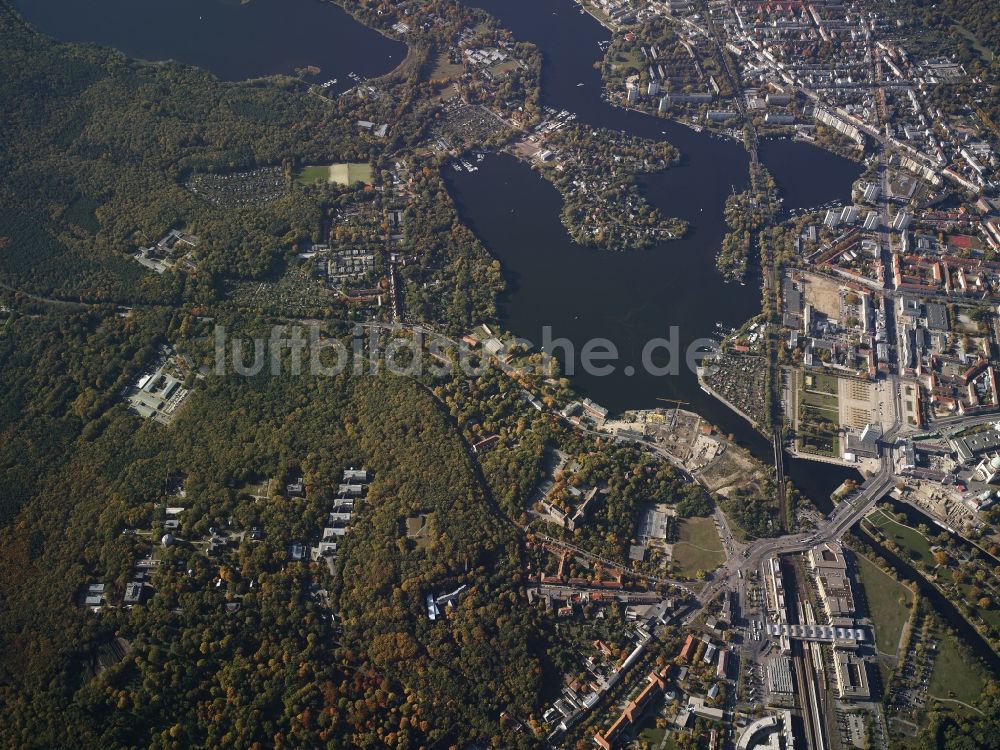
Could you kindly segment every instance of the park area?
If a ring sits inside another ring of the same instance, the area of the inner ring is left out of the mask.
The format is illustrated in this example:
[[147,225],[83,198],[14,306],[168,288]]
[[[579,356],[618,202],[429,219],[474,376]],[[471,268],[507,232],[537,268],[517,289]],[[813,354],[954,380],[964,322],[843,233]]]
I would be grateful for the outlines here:
[[305,185],[313,185],[319,183],[337,184],[343,186],[349,186],[359,182],[366,184],[371,184],[372,178],[372,167],[366,163],[337,163],[329,165],[315,165],[302,167],[295,175],[295,180],[299,183]]
[[979,698],[984,685],[979,671],[973,662],[961,652],[953,636],[945,635],[938,641],[938,652],[927,691],[931,696],[945,701],[954,700],[973,705]]
[[924,563],[931,570],[935,565],[928,540],[914,528],[900,523],[888,515],[881,509],[877,509],[866,518],[866,522],[872,525],[884,537],[892,541],[904,551],[904,556],[914,563],[918,561]]
[[704,518],[688,518],[681,523],[678,533],[678,540],[673,546],[673,561],[675,562],[678,574],[687,577],[695,577],[699,570],[707,572],[714,570],[726,560],[722,545],[712,517]]
[[910,617],[913,598],[912,592],[864,557],[856,556],[856,560],[868,605],[868,612],[874,623],[876,643],[880,652],[892,656],[896,655],[901,636],[906,623]]
[[834,457],[839,457],[839,422],[838,383],[837,378],[823,373],[800,372],[798,376],[796,432],[800,451]]
[[[957,587],[958,593],[978,617],[988,626],[995,629],[1000,628],[1000,610],[988,598],[982,606],[977,599],[983,595],[974,592],[977,587],[975,580],[968,577],[956,579],[956,566],[952,563],[940,562],[934,559],[930,541],[915,528],[898,522],[881,509],[877,509],[865,519],[865,523],[876,529],[880,535],[897,545],[901,550],[901,554],[914,564],[922,564],[924,569],[932,575],[935,585],[946,590],[950,587]],[[989,568],[989,562],[980,558],[976,561],[980,567]],[[975,552],[966,543],[966,549]]]

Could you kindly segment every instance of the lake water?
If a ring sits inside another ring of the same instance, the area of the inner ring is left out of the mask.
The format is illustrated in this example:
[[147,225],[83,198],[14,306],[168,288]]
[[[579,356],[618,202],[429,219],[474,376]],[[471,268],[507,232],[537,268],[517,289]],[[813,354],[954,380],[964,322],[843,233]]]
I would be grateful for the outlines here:
[[347,76],[353,72],[363,78],[386,74],[405,58],[406,46],[358,23],[339,6],[318,0],[85,0],[14,0],[13,6],[40,31],[60,41],[89,42],[117,48],[135,58],[154,61],[171,59],[203,67],[223,80],[241,80],[277,74],[293,74],[297,68],[313,65],[322,71],[311,80],[339,80],[332,90],[343,91],[355,85]]
[[784,212],[813,208],[834,200],[849,202],[851,185],[859,176],[864,167],[858,163],[822,150],[807,143],[785,139],[765,139],[759,143],[758,156],[777,182]]
[[[766,462],[771,461],[771,444],[739,417],[700,390],[695,377],[683,367],[679,376],[657,378],[643,374],[637,355],[643,342],[679,326],[681,343],[712,334],[716,321],[736,326],[759,311],[760,297],[755,279],[742,286],[723,283],[713,261],[723,234],[722,207],[728,192],[745,187],[748,158],[741,147],[675,123],[615,108],[600,100],[600,74],[592,67],[600,54],[597,42],[611,38],[607,31],[568,0],[468,0],[498,17],[518,38],[536,43],[543,53],[543,104],[577,113],[581,122],[655,139],[664,138],[683,151],[681,165],[646,179],[646,197],[666,214],[691,221],[691,231],[684,239],[661,244],[647,251],[620,253],[587,249],[572,243],[560,222],[561,196],[527,166],[508,156],[490,156],[476,173],[444,171],[463,218],[503,264],[509,287],[502,300],[503,324],[517,335],[539,343],[543,325],[580,345],[590,337],[603,336],[617,343],[621,355],[614,374],[601,378],[579,373],[573,379],[576,386],[614,411],[661,405],[656,398],[680,398]],[[858,164],[804,143],[779,140],[762,142],[758,155],[777,180],[786,212],[850,198],[850,186],[863,169]],[[1000,670],[1000,659],[950,602],[918,575],[908,562],[888,552],[857,525],[851,530],[912,582],[990,670]],[[834,465],[791,459],[787,465],[789,477],[826,513],[831,509],[830,495],[845,478],[859,479],[858,472]],[[627,377],[622,369],[632,363],[637,374]]]
[[[560,195],[526,166],[506,156],[490,157],[476,174],[446,172],[462,216],[504,266],[509,288],[501,303],[504,327],[538,344],[545,326],[579,346],[592,337],[606,337],[620,349],[615,373],[605,378],[578,374],[573,380],[581,390],[615,411],[658,405],[657,398],[679,398],[767,461],[771,445],[740,418],[701,391],[693,373],[682,367],[677,376],[652,377],[641,366],[642,346],[653,337],[676,338],[681,352],[696,338],[714,336],[717,322],[736,327],[759,309],[759,294],[754,278],[744,286],[723,283],[713,261],[723,235],[722,208],[727,195],[746,186],[748,157],[741,145],[664,120],[612,107],[600,99],[599,42],[610,39],[607,31],[568,0],[479,0],[475,3],[497,16],[521,39],[537,43],[544,54],[543,104],[577,113],[581,122],[671,142],[683,153],[680,165],[643,179],[646,195],[664,214],[688,219],[691,231],[682,239],[641,252],[623,254],[584,249],[571,242],[559,220]],[[367,78],[388,72],[406,56],[405,46],[360,25],[336,5],[315,0],[136,0],[15,0],[15,7],[41,31],[57,39],[110,45],[143,60],[173,59],[201,66],[223,79],[238,80],[293,71],[308,64],[321,68],[316,80],[338,79],[337,91],[351,87],[350,71]],[[787,209],[847,197],[858,166],[820,150],[786,140],[765,144],[761,154],[781,182]],[[792,462],[789,472],[798,485],[821,504],[849,473],[836,467]],[[629,365],[637,369],[634,377],[624,374]]]
[[[699,388],[695,374],[683,366],[677,375],[654,377],[642,365],[642,349],[651,338],[676,336],[681,354],[695,339],[715,336],[717,322],[729,327],[740,325],[760,310],[759,279],[750,278],[745,286],[724,282],[714,263],[724,232],[723,209],[726,196],[747,186],[749,158],[742,145],[670,121],[611,106],[601,98],[601,78],[593,64],[602,56],[598,44],[611,38],[609,32],[569,0],[469,0],[499,18],[519,39],[534,42],[543,54],[542,104],[577,114],[580,122],[657,140],[665,139],[682,151],[681,164],[642,180],[646,197],[666,215],[683,218],[691,224],[687,236],[643,251],[620,253],[582,248],[570,239],[560,221],[561,195],[526,165],[506,155],[489,157],[476,173],[445,171],[445,177],[462,217],[503,265],[508,290],[501,301],[502,324],[517,335],[540,345],[545,325],[551,327],[551,336],[569,339],[578,348],[596,336],[612,341],[620,354],[614,373],[599,377],[576,371],[574,386],[615,412],[663,405],[657,398],[680,399],[765,461],[771,461],[771,445],[745,421]],[[858,164],[806,144],[779,139],[762,145],[761,156],[779,179],[786,210],[849,198],[851,185],[861,172]],[[829,495],[846,478],[857,478],[857,472],[836,466],[791,460],[788,469],[793,482],[824,509],[829,508]]]

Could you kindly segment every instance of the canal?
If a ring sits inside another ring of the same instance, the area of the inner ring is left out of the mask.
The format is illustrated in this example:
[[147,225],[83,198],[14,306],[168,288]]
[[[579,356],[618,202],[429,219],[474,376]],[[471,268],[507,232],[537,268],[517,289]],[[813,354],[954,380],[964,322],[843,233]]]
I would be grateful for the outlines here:
[[343,91],[355,85],[349,73],[365,78],[386,74],[404,60],[407,47],[359,23],[337,5],[317,0],[125,0],[13,0],[14,7],[41,32],[61,41],[94,43],[117,48],[132,57],[152,61],[175,60],[205,68],[223,80],[242,80],[277,74],[293,74],[298,69],[314,65],[320,73],[306,77],[317,82],[338,79],[333,91]]

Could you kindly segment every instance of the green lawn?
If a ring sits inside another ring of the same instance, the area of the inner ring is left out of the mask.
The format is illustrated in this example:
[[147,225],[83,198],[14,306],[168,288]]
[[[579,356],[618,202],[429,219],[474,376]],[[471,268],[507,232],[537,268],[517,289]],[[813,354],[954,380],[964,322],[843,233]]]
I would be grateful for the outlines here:
[[446,80],[459,77],[463,74],[465,70],[464,65],[450,62],[449,57],[447,53],[441,53],[438,57],[436,61],[435,67],[431,74],[430,78],[436,80]]
[[835,397],[839,394],[839,386],[837,377],[826,373],[803,373],[803,388],[810,391],[814,391],[831,395]]
[[996,55],[992,50],[985,46],[984,42],[976,35],[964,26],[958,23],[955,23],[951,26],[963,36],[967,38],[978,53],[984,56],[988,62],[993,62]]
[[712,571],[726,560],[721,542],[711,517],[685,519],[680,525],[678,532],[678,542],[673,545],[673,558],[681,575],[692,576],[699,570]]
[[975,664],[968,661],[960,652],[952,636],[945,634],[938,642],[938,653],[928,688],[929,694],[935,697],[945,699],[951,698],[972,704],[978,699],[983,687],[983,681],[979,670]]
[[[912,562],[920,562],[924,564],[927,572],[936,575],[938,584],[943,587],[954,584],[954,563],[940,567],[933,558],[928,540],[913,528],[898,523],[882,511],[878,510],[865,520],[902,548],[904,556]],[[974,583],[970,581],[962,584],[957,584],[961,594],[990,628],[1000,628],[1000,611],[995,604],[988,609],[978,608],[972,594]]]
[[911,591],[865,558],[858,556],[856,560],[869,606],[869,613],[874,622],[876,643],[882,653],[895,656],[903,629],[910,616],[913,596]]
[[367,184],[371,184],[372,180],[372,167],[366,163],[341,163],[331,165],[330,170],[330,181],[341,185],[348,186],[360,182]]
[[518,66],[516,62],[512,60],[507,60],[494,66],[489,69],[490,74],[497,78],[517,69]]
[[799,449],[804,452],[840,457],[839,438],[839,412],[838,383],[836,377],[823,373],[800,372],[798,376],[797,401],[797,434]]
[[329,181],[329,166],[320,166],[307,166],[298,171],[295,176],[296,181],[303,184],[314,184],[318,182],[325,183]]
[[642,729],[638,736],[639,741],[647,743],[654,748],[658,748],[666,732],[664,729],[658,728],[653,724]]
[[837,396],[812,390],[803,390],[800,397],[802,404],[814,407],[823,411],[830,412],[834,421],[838,419],[839,412]]
[[934,567],[935,563],[932,557],[928,540],[913,528],[898,523],[879,509],[867,518],[871,524],[880,530],[882,534],[904,549],[911,561],[921,561],[930,568]]
[[338,163],[330,165],[312,165],[303,167],[295,174],[295,180],[301,184],[308,185],[319,183],[335,183],[340,185],[347,186],[360,182],[371,185],[373,175],[371,166],[366,163]]

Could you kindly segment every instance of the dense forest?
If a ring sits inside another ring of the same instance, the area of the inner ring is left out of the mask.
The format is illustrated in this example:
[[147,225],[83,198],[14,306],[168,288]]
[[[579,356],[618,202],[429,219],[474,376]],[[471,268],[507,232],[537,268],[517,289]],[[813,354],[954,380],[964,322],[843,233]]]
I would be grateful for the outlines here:
[[[443,86],[426,78],[439,52],[466,24],[499,35],[496,22],[455,1],[343,3],[360,20],[387,33],[404,18],[414,30],[408,62],[378,82],[384,97],[324,99],[293,77],[227,84],[189,65],[138,63],[105,48],[54,43],[32,31],[0,0],[0,404],[0,743],[12,747],[395,747],[536,747],[542,708],[562,687],[558,677],[580,656],[578,640],[544,608],[527,605],[526,589],[541,553],[528,540],[538,532],[585,548],[620,566],[627,586],[654,570],[627,558],[641,512],[656,503],[672,506],[681,517],[709,515],[714,501],[705,491],[649,452],[573,428],[555,413],[574,397],[567,381],[517,369],[533,358],[519,350],[511,366],[406,378],[387,375],[240,377],[212,369],[215,325],[239,336],[264,336],[274,323],[322,319],[326,334],[347,339],[351,322],[370,319],[373,311],[328,295],[307,298],[292,309],[281,294],[240,297],[232,292],[317,281],[300,250],[313,243],[381,249],[392,212],[401,212],[404,231],[398,245],[407,316],[457,335],[496,318],[501,269],[460,219],[438,171],[444,158],[426,147]],[[682,233],[643,201],[635,177],[678,159],[670,146],[623,139],[602,150],[580,128],[566,128],[552,142],[566,154],[592,154],[574,173],[611,180],[595,198],[567,200],[569,228],[613,227],[589,243],[614,241],[618,211],[635,208],[643,226]],[[177,352],[188,397],[169,426],[141,419],[126,408],[123,396],[170,345]],[[572,457],[573,471],[554,478],[557,485],[600,489],[586,523],[572,531],[539,519],[530,501],[556,451]],[[344,470],[363,466],[372,477],[333,559],[301,553],[320,543]],[[470,100],[536,115],[540,58],[528,45],[518,45],[525,67],[489,94],[475,87]],[[190,188],[262,169],[282,174],[282,189],[266,200],[209,201]],[[766,487],[733,494],[723,505],[751,537],[777,534],[781,522]],[[175,229],[198,236],[190,267],[153,274],[129,257]],[[372,167],[371,184],[302,186],[292,176],[302,166],[340,161]],[[975,723],[948,718],[932,729],[953,747],[994,747],[994,718]],[[124,605],[139,563],[149,563],[140,605]],[[384,142],[357,130],[359,117],[392,124]],[[426,596],[460,591],[435,620],[427,616]],[[371,221],[327,232],[330,217],[354,212]],[[621,609],[587,624],[598,635],[621,624]],[[93,583],[106,587],[94,610],[83,597]],[[970,19],[968,27],[992,40],[990,29]],[[381,268],[365,281],[381,285]]]
[[[147,422],[140,425],[118,405],[104,414],[99,432],[67,443],[60,465],[32,484],[26,509],[3,530],[0,587],[5,601],[2,736],[19,746],[58,747],[69,741],[61,727],[74,724],[73,746],[251,745],[268,737],[275,745],[348,747],[378,744],[415,747],[428,739],[454,742],[503,737],[507,747],[521,742],[500,724],[500,713],[527,716],[537,693],[537,659],[529,639],[532,611],[519,603],[517,537],[496,522],[498,512],[444,413],[422,386],[406,379],[373,377],[356,381],[303,378],[210,379],[168,429]],[[156,592],[148,606],[94,614],[74,604],[79,587],[97,578],[120,592],[145,541],[122,530],[153,527],[164,500],[187,507],[176,545],[161,552],[152,583]],[[341,575],[333,581],[322,564],[288,564],[288,544],[316,537],[342,468],[364,464],[376,477],[355,531],[343,546]],[[220,564],[198,552],[197,541],[211,527],[236,532],[259,527],[262,540],[239,537],[232,555]],[[309,490],[305,498],[251,497],[246,488],[264,476],[291,476],[300,471]],[[423,595],[460,584],[471,588],[445,622],[429,623],[423,615]],[[417,511],[435,513],[437,533],[432,547],[408,550],[401,530],[406,516]],[[329,587],[341,625],[335,629],[316,592]],[[183,500],[163,495],[178,475],[184,477]],[[106,659],[119,639],[127,644],[119,661]]]
[[[277,78],[230,85],[187,65],[136,63],[113,51],[51,42],[30,30],[6,4],[0,6],[0,130],[0,206],[0,486],[0,601],[6,614],[0,623],[0,744],[23,747],[384,746],[532,744],[500,715],[525,718],[537,709],[540,641],[531,622],[540,615],[521,603],[518,536],[496,522],[500,511],[448,414],[423,385],[404,379],[195,378],[193,369],[185,383],[195,391],[168,428],[128,414],[120,397],[168,343],[187,353],[195,367],[207,361],[212,320],[246,331],[265,330],[273,308],[242,309],[224,298],[227,280],[275,278],[301,245],[314,242],[326,212],[372,198],[352,188],[296,186],[292,181],[278,199],[235,206],[206,201],[187,188],[194,174],[233,175],[266,166],[288,173],[300,164],[358,161],[375,164],[377,181],[388,179],[372,140],[358,134],[353,120],[366,115],[400,123],[395,148],[421,139],[420,49],[411,65],[386,82],[401,110],[390,112],[306,96],[298,80]],[[413,160],[406,251],[416,259],[405,272],[414,315],[457,327],[493,317],[500,270],[456,216],[433,161]],[[323,561],[291,561],[291,545],[316,541],[342,470],[364,464],[376,477],[356,534],[343,543],[335,577]],[[195,270],[152,274],[127,257],[176,228],[198,236]],[[415,509],[435,513],[437,534],[430,548],[407,550],[401,524]],[[139,558],[156,559],[146,607],[117,607]],[[470,591],[441,622],[426,621],[423,598],[462,582]],[[309,489],[302,498],[252,490],[299,473]],[[97,579],[106,585],[108,606],[96,613],[81,605],[81,590]],[[171,547],[157,545],[169,504],[185,508]],[[228,542],[221,556],[208,555],[204,540],[221,533]],[[432,282],[453,290],[448,295],[419,293]]]
[[[5,147],[0,157],[2,204],[21,210],[0,215],[4,249],[0,254],[0,273],[7,284],[43,293],[92,298],[98,288],[114,300],[126,303],[174,300],[173,279],[142,278],[124,266],[123,256],[143,244],[152,244],[171,228],[184,228],[202,237],[201,269],[208,285],[215,274],[258,276],[269,269],[276,255],[300,238],[308,237],[318,217],[314,200],[296,191],[272,204],[224,210],[201,201],[181,185],[193,171],[234,171],[262,165],[281,165],[285,159],[368,159],[368,149],[323,103],[295,95],[293,82],[272,81],[261,85],[226,84],[195,68],[173,64],[147,65],[131,62],[119,53],[85,46],[58,45],[26,28],[8,7],[0,6],[0,64],[6,72],[0,84],[0,126],[5,134]],[[26,236],[27,226],[41,228],[34,239]]]
[[[6,138],[0,158],[0,284],[29,293],[90,303],[147,304],[205,304],[220,301],[227,280],[277,278],[297,249],[317,241],[324,211],[349,199],[354,187],[299,187],[288,177],[287,190],[275,200],[224,205],[205,201],[187,187],[193,175],[238,175],[260,167],[283,168],[288,176],[296,165],[349,161],[373,163],[378,182],[389,178],[393,150],[412,147],[425,137],[424,124],[434,120],[434,86],[420,78],[427,49],[414,48],[409,63],[380,81],[390,95],[370,100],[308,96],[297,79],[276,77],[247,83],[226,83],[197,68],[173,63],[150,65],[132,61],[114,51],[87,46],[57,44],[35,33],[5,4],[0,4],[0,64],[7,73],[0,82],[0,126]],[[416,316],[463,325],[495,316],[494,297],[501,287],[499,272],[480,243],[461,223],[439,177],[437,162],[424,156],[405,161],[414,180],[407,248],[419,262],[408,269]],[[148,274],[129,257],[138,248],[151,245],[175,228],[199,237],[192,271]],[[355,122],[359,117],[395,123],[388,146],[358,132]],[[449,295],[426,292],[429,281],[453,290]]]
[[71,309],[44,316],[18,315],[7,318],[0,341],[0,450],[0,522],[7,523],[33,492],[38,479],[60,465],[78,439],[88,440],[102,429],[104,413],[113,406],[135,367],[151,357],[165,325],[165,314],[154,310],[138,313],[131,319]]

